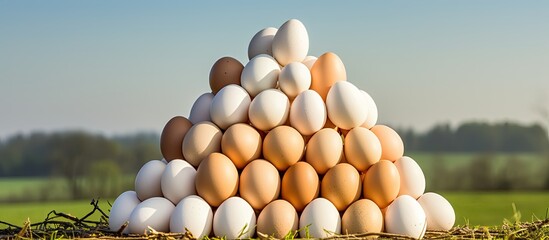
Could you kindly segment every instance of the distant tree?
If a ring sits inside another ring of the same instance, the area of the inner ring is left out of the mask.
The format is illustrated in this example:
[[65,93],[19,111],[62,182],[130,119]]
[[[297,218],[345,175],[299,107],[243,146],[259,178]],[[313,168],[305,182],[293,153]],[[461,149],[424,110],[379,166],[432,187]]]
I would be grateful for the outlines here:
[[469,188],[472,190],[480,190],[484,191],[493,189],[493,157],[491,154],[479,154],[470,162],[469,169],[468,174],[469,172]]
[[426,151],[432,151],[436,152],[451,151],[453,150],[454,140],[454,134],[449,124],[445,123],[446,124],[437,124],[421,137],[421,145],[420,149]]

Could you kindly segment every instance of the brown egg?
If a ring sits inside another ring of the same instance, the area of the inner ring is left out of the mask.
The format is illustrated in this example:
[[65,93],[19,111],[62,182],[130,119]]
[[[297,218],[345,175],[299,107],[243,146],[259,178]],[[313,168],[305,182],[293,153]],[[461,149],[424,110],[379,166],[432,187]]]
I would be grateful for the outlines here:
[[260,133],[250,125],[242,123],[231,125],[224,133],[221,142],[221,149],[224,154],[230,158],[238,169],[242,169],[251,161],[260,157],[261,156],[262,140]]
[[198,167],[202,159],[206,158],[210,153],[217,152],[221,152],[221,145],[222,133],[220,129],[213,123],[204,121],[205,122],[200,122],[191,127],[184,138],[182,146],[182,151],[186,161],[195,167]]
[[370,129],[377,137],[381,144],[382,152],[381,159],[390,160],[394,162],[402,157],[404,153],[404,145],[402,140],[396,131],[387,126],[383,125],[376,125]]
[[177,159],[184,159],[182,151],[182,143],[185,136],[188,131],[192,126],[192,124],[187,118],[180,116],[175,116],[167,122],[162,132],[160,139],[160,149],[163,156],[165,160],[169,162],[170,160]]
[[316,172],[312,166],[306,162],[300,161],[288,168],[285,173],[282,179],[281,193],[282,199],[285,199],[293,205],[297,211],[302,211],[306,205],[318,196],[319,192],[319,178]]
[[289,126],[279,126],[269,131],[263,142],[263,154],[264,158],[273,164],[278,170],[283,171],[300,160],[304,152],[304,140],[300,133],[295,129]]
[[326,97],[328,92],[330,88],[335,82],[340,81],[346,81],[347,77],[345,67],[342,61],[336,54],[331,52],[327,52],[322,55],[318,58],[314,64],[311,69],[311,85],[310,89],[315,90],[321,96],[324,101],[326,101]]
[[230,159],[221,153],[212,153],[203,160],[198,168],[195,178],[195,185],[197,193],[200,196],[211,206],[216,207],[220,205],[225,200],[236,195],[238,188],[238,180],[239,182],[238,171]]
[[[382,213],[378,206],[372,201],[368,199],[360,199],[350,205],[344,213],[342,217],[342,228],[341,230],[342,234],[359,234],[372,232],[379,233],[383,230],[383,218]],[[372,236],[372,238],[377,238],[377,236]]]
[[349,205],[360,197],[361,193],[361,187],[360,176],[357,170],[351,165],[347,163],[340,163],[327,171],[322,180],[321,185],[321,196],[327,199],[334,204],[338,211],[344,211]]
[[215,94],[222,88],[230,84],[235,84],[240,85],[240,80],[242,71],[244,67],[242,63],[235,59],[231,57],[222,57],[215,62],[210,71],[209,79],[209,83],[213,94]]
[[251,161],[243,170],[240,176],[239,190],[240,196],[248,202],[254,209],[259,210],[263,209],[268,203],[278,198],[280,191],[280,176],[278,170],[269,162],[258,158],[257,160]]
[[332,167],[339,163],[342,157],[343,153],[343,142],[338,132],[333,129],[325,128],[320,130],[313,135],[312,136],[307,145],[305,156],[306,161],[320,174],[324,174]]
[[366,173],[364,180],[363,187],[363,196],[366,198],[371,200],[377,204],[379,208],[384,208],[388,206],[397,196],[399,191],[400,185],[400,177],[398,171],[396,167],[391,161],[385,160],[381,160],[375,164],[370,167]]
[[381,159],[382,151],[381,143],[375,134],[371,131],[365,128],[361,127],[356,127],[349,131],[349,132],[345,138],[344,149],[346,158],[348,162],[360,171],[366,171],[369,167],[377,162]]
[[260,213],[257,219],[257,230],[258,236],[262,239],[270,239],[267,237],[273,237],[276,239],[282,239],[292,231],[296,231],[298,227],[299,219],[298,215],[294,207],[290,203],[285,200],[280,199],[272,202],[267,205]]

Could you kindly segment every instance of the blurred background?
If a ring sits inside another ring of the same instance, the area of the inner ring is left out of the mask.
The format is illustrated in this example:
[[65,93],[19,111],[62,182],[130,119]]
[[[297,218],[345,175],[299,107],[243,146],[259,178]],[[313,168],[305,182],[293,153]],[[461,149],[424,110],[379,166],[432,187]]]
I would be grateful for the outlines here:
[[345,64],[349,80],[372,96],[378,106],[379,122],[394,127],[404,140],[406,153],[421,165],[427,180],[427,190],[442,193],[453,205],[457,214],[456,224],[496,225],[505,220],[545,218],[549,215],[549,39],[549,3],[542,1],[502,1],[494,2],[464,1],[378,2],[356,1],[334,4],[324,1],[289,1],[237,3],[223,2],[69,1],[0,1],[0,220],[20,224],[29,216],[33,222],[42,220],[50,210],[66,211],[78,216],[88,213],[88,200],[100,198],[110,202],[123,191],[132,189],[135,175],[143,163],[160,157],[159,136],[164,125],[172,116],[187,116],[195,99],[209,89],[208,80],[209,70],[215,61],[224,56],[231,56],[247,64],[247,45],[256,32],[266,27],[278,27],[291,17],[301,20],[307,28],[310,40],[309,55],[319,56],[328,51],[337,53]]

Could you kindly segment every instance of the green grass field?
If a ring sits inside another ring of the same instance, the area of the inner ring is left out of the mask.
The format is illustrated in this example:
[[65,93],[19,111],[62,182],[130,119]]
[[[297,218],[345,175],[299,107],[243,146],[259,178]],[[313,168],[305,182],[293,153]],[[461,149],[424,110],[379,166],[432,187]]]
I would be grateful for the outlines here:
[[[521,221],[532,221],[534,215],[540,219],[545,219],[547,211],[549,207],[549,192],[533,192],[529,193],[525,192],[495,193],[449,192],[447,193],[440,193],[450,201],[456,212],[456,224],[461,225],[468,223],[472,226],[481,225],[486,226],[497,225],[501,225],[504,219],[514,221],[514,215],[512,203],[515,203],[517,210],[522,214]],[[93,209],[89,201],[70,201],[69,202],[29,203],[0,204],[0,220],[20,225],[28,218],[33,222],[41,222],[51,210],[67,213],[77,217],[82,217]],[[105,199],[100,202],[101,209],[108,213],[109,206]],[[100,219],[97,213],[92,219]]]

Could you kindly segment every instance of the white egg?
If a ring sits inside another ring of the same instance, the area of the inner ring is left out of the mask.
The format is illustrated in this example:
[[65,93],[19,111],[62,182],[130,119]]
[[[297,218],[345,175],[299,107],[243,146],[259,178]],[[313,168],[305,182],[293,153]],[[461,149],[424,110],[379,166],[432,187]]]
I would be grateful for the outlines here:
[[291,105],[290,112],[290,122],[291,126],[298,130],[302,135],[311,135],[323,128],[326,122],[327,117],[327,113],[325,104],[321,97],[316,91],[312,90],[306,90],[299,94],[294,100]]
[[260,54],[266,54],[272,56],[272,42],[274,37],[278,30],[277,28],[270,27],[263,29],[256,33],[251,40],[248,47],[248,54],[249,60],[256,56]]
[[143,234],[149,232],[149,227],[159,232],[169,232],[170,217],[175,207],[169,200],[161,197],[153,197],[142,202],[138,204],[132,212],[129,219],[129,229],[130,233]]
[[364,100],[364,106],[368,109],[367,112],[367,117],[363,124],[361,126],[369,129],[376,125],[378,118],[378,111],[377,106],[375,102],[371,96],[366,92],[362,90],[360,90],[363,96]]
[[195,239],[200,239],[209,235],[211,231],[213,222],[213,213],[212,209],[207,202],[200,197],[195,195],[191,195],[181,200],[174,209],[170,219],[170,231],[173,232],[185,233],[187,228]]
[[307,55],[309,48],[309,39],[307,31],[304,25],[299,20],[295,19],[290,19],[281,26],[274,37],[272,43],[272,50],[274,58],[283,66],[292,62],[300,62],[304,60]]
[[436,193],[428,192],[419,197],[418,201],[421,206],[425,212],[427,219],[427,230],[435,230],[446,231],[450,230],[453,226],[455,222],[455,213],[453,208],[449,202],[442,196]]
[[166,167],[163,173],[161,180],[161,188],[164,196],[173,203],[176,204],[184,198],[190,195],[196,194],[195,185],[195,181],[196,169],[186,161],[179,159],[174,159],[169,162]]
[[385,215],[385,228],[386,232],[391,233],[405,235],[418,239],[422,238],[426,230],[426,216],[420,204],[413,198],[407,195],[403,195],[398,197],[387,207]]
[[317,57],[313,56],[308,56],[301,62],[305,65],[306,65],[309,70],[310,70],[316,61],[317,59]]
[[[134,209],[141,201],[137,197],[136,191],[126,191],[119,195],[116,199],[112,205],[110,212],[109,219],[109,229],[116,232],[120,229],[122,225],[128,221],[131,214]],[[129,229],[130,228],[126,227],[122,233],[129,233]]]
[[230,197],[221,204],[217,209],[214,215],[213,224],[213,231],[216,236],[225,237],[228,239],[247,238],[251,238],[255,234],[256,220],[256,216],[252,207],[243,199],[239,197]]
[[399,195],[408,195],[416,199],[420,197],[424,193],[426,184],[425,181],[425,177],[421,168],[412,158],[405,156],[394,162],[400,176],[400,186]]
[[[341,234],[341,218],[339,213],[336,207],[328,200],[324,198],[316,198],[307,205],[304,209],[301,215],[299,223],[300,233],[299,233],[302,238],[322,238],[329,237],[335,234]],[[309,237],[307,236],[304,228],[308,226]]]
[[368,112],[366,107],[364,107],[364,99],[362,94],[356,86],[347,81],[339,81],[332,85],[327,95],[326,102],[328,117],[337,127],[344,129],[351,129],[364,123],[367,117]]
[[226,129],[230,126],[236,123],[248,122],[248,110],[251,99],[245,89],[240,86],[234,84],[230,84],[222,88],[214,97],[211,103],[210,112],[211,119],[220,129]]
[[248,92],[250,96],[254,97],[262,91],[268,89],[276,87],[280,71],[280,67],[276,61],[271,56],[264,54],[260,54],[251,59],[246,65],[243,70],[241,76],[241,86]]
[[277,126],[283,125],[287,120],[289,115],[290,103],[288,97],[281,91],[277,89],[268,89],[259,93],[252,101],[249,107],[249,119],[252,124],[259,129],[264,131],[268,131]]
[[290,99],[294,99],[298,94],[304,91],[309,89],[311,85],[311,74],[309,69],[303,63],[297,62],[293,62],[283,67],[281,71],[278,79],[280,88]]
[[161,188],[161,178],[166,166],[166,164],[161,161],[157,160],[151,160],[142,166],[136,176],[135,181],[135,189],[138,198],[142,201],[152,197],[161,197],[163,196]]
[[189,116],[189,119],[193,125],[199,122],[206,121],[211,121],[210,114],[210,109],[211,103],[214,97],[213,93],[204,93],[196,99],[196,100],[192,106]]

